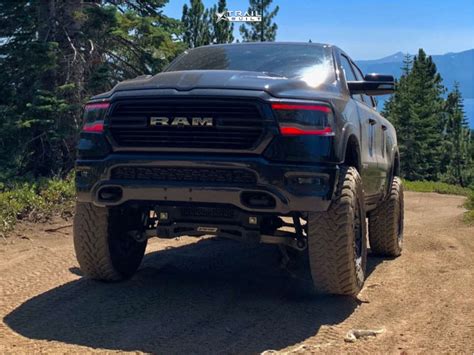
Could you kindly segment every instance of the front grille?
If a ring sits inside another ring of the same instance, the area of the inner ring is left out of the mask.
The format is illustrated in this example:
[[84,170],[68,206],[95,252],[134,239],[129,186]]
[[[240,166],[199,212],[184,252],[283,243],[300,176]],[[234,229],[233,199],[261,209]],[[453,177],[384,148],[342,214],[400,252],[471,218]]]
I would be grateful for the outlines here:
[[227,169],[189,168],[167,167],[124,167],[117,167],[112,169],[111,176],[112,179],[143,180],[158,182],[182,182],[205,183],[244,184],[255,184],[257,180],[256,175],[249,171],[241,169]]
[[[264,120],[257,103],[237,100],[181,99],[131,100],[123,100],[118,102],[113,106],[109,120],[109,129],[116,144],[121,147],[154,148],[185,148],[247,150],[254,148],[259,142],[263,134]],[[170,125],[165,125],[150,126],[150,117],[166,117],[171,121],[178,116],[191,123],[192,118],[212,118],[214,126]]]

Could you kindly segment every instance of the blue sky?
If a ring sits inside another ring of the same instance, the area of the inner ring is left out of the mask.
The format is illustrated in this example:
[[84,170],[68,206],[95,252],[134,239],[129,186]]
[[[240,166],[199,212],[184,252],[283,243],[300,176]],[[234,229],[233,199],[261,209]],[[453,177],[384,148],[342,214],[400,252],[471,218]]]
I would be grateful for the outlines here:
[[[311,38],[313,42],[322,42],[338,45],[346,51],[355,59],[377,59],[400,51],[414,54],[421,46],[430,54],[441,54],[474,48],[474,0],[334,0],[330,1],[314,0],[274,0],[273,4],[281,7],[276,20],[278,26],[277,41],[307,41]],[[189,3],[189,0],[170,0],[164,10],[166,15],[177,18],[181,17],[183,3]],[[228,10],[247,10],[248,0],[227,0]],[[218,1],[204,0],[208,8]],[[239,37],[237,25],[234,34]]]

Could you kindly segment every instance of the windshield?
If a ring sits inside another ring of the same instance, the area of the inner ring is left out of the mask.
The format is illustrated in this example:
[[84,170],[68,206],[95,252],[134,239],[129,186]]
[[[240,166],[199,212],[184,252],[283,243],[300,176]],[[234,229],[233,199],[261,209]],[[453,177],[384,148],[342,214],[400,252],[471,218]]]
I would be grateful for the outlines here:
[[256,44],[217,45],[202,47],[186,51],[169,66],[166,71],[207,70],[235,70],[264,72],[270,75],[276,75],[291,78],[301,78],[307,81],[317,84],[334,80],[334,68],[330,49],[322,45],[310,44],[271,44],[260,43]]

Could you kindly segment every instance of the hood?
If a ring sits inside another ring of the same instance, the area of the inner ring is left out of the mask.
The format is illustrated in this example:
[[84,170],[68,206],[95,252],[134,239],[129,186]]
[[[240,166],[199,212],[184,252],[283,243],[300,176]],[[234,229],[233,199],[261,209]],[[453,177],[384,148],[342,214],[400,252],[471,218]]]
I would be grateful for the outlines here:
[[221,89],[254,90],[265,91],[276,97],[280,97],[297,96],[301,98],[309,96],[313,98],[316,91],[320,94],[324,92],[331,96],[337,93],[335,83],[321,82],[317,82],[318,78],[307,79],[301,78],[288,78],[275,74],[262,72],[242,71],[220,70],[192,70],[188,71],[183,71],[165,72],[152,76],[143,76],[117,84],[110,92],[94,97],[96,99],[110,97],[113,93],[122,91],[156,89],[174,89],[180,91],[187,91],[195,89]]

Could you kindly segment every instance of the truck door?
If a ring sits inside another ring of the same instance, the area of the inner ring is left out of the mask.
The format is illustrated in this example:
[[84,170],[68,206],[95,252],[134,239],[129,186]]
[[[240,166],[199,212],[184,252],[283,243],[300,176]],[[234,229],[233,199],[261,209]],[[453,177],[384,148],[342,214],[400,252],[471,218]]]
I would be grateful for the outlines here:
[[[357,108],[359,115],[359,120],[361,135],[360,139],[361,161],[361,175],[366,196],[366,200],[370,200],[372,196],[378,195],[379,183],[380,185],[377,161],[377,156],[375,151],[376,141],[377,119],[372,113],[370,108],[364,101],[362,95],[352,95],[352,99],[356,102]],[[355,74],[355,71],[348,57],[342,54],[340,58],[346,81],[353,81],[358,80]]]
[[[389,168],[390,166],[386,152],[386,138],[387,122],[376,110],[375,102],[372,97],[366,95],[362,95],[362,98],[365,104],[365,108],[368,112],[369,117],[369,121],[373,123],[373,139],[374,143],[372,147],[377,163],[377,192],[383,195]],[[361,70],[352,61],[351,63],[357,80],[365,80]]]
[[[361,95],[364,102],[368,107],[370,117],[374,122],[374,142],[373,151],[376,157],[378,170],[378,189],[381,194],[383,194],[387,181],[386,181],[390,172],[390,161],[386,151],[387,143],[387,135],[388,121],[379,114],[376,110],[376,104],[372,97],[365,95]],[[353,63],[351,63],[353,66],[357,80],[363,80],[363,75],[361,70]]]

